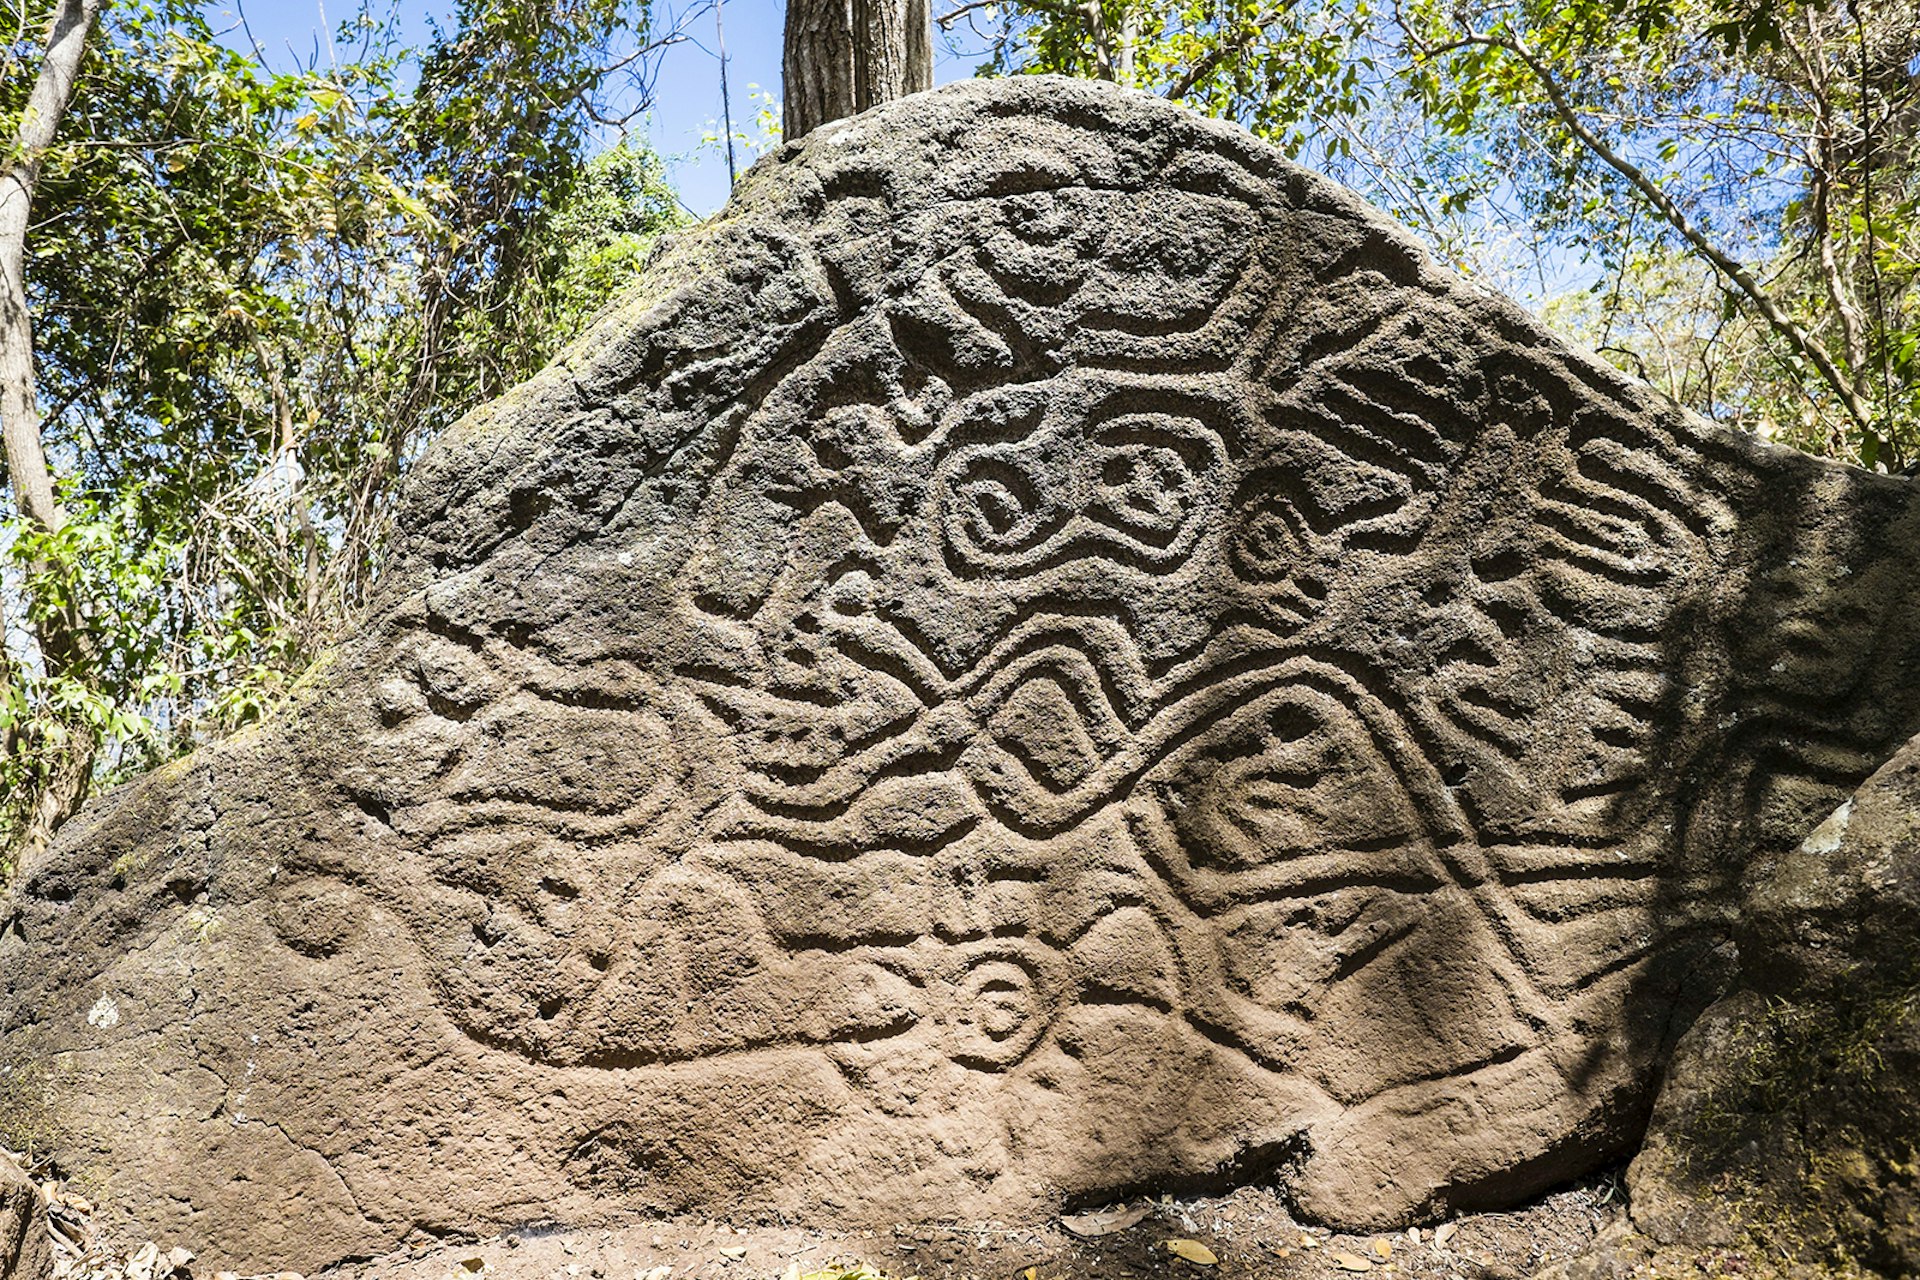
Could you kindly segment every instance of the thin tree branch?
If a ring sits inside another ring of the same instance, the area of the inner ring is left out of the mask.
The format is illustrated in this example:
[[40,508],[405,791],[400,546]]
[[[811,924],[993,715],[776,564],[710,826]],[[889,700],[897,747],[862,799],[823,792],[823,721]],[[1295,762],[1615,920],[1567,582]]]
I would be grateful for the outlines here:
[[1869,50],[1865,25],[1860,13],[1858,0],[1847,0],[1846,8],[1855,28],[1859,61],[1860,125],[1863,135],[1860,161],[1862,210],[1866,240],[1866,262],[1873,290],[1877,324],[1880,336],[1879,347],[1883,398],[1889,407],[1893,402],[1893,387],[1886,329],[1887,313],[1883,277],[1880,269],[1872,192],[1872,177],[1875,163],[1868,64]]
[[1796,322],[1747,269],[1716,245],[1687,215],[1677,202],[1641,169],[1586,126],[1550,70],[1517,39],[1473,33],[1432,47],[1417,41],[1422,57],[1435,58],[1470,46],[1503,51],[1521,64],[1546,94],[1551,109],[1580,144],[1620,175],[1709,263],[1745,295],[1769,326],[1813,367],[1868,438],[1876,444],[1880,438],[1873,426],[1873,409],[1855,389],[1823,342]]
[[1180,100],[1229,57],[1243,51],[1277,22],[1294,8],[1298,0],[1285,0],[1257,16],[1247,28],[1231,41],[1223,41],[1197,60],[1163,95],[1170,100]]

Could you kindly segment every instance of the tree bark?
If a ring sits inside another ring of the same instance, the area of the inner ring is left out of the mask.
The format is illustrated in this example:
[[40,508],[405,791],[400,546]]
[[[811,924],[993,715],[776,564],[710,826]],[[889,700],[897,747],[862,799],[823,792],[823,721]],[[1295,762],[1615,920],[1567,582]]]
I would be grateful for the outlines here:
[[932,86],[931,0],[789,0],[785,23],[783,65],[785,91],[783,134],[791,142],[828,122]]
[[[89,36],[104,0],[60,0],[48,28],[46,51],[0,181],[0,421],[12,497],[20,515],[54,533],[66,522],[56,498],[36,401],[32,327],[24,273],[32,202],[44,155],[69,107]],[[84,798],[97,742],[89,727],[75,723],[49,757],[38,762],[39,788],[33,798],[15,797],[17,823],[8,840],[18,850],[41,846]],[[54,677],[86,666],[86,635],[78,617],[70,611],[37,610],[35,631],[45,670]],[[10,749],[46,750],[46,742],[13,739]]]
[[0,174],[0,419],[13,493],[22,513],[57,531],[61,522],[41,437],[34,392],[31,326],[24,281],[25,245],[33,195],[43,157],[71,100],[87,38],[103,0],[62,0],[50,23],[46,54],[30,94],[13,150],[13,159]]

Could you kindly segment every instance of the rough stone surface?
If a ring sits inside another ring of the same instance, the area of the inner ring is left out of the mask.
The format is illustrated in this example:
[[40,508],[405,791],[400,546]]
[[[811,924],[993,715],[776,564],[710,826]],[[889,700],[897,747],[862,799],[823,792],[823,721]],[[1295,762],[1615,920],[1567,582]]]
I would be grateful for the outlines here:
[[37,1188],[20,1167],[4,1154],[0,1154],[0,1280],[47,1280],[54,1270],[44,1204]]
[[286,716],[93,804],[31,871],[0,940],[0,1070],[34,1083],[50,1144],[150,1234],[245,1268],[300,1266],[519,1220],[591,1221],[642,1210],[858,1219],[1011,1216],[1124,1191],[1273,1177],[1303,1215],[1354,1228],[1509,1202],[1634,1149],[1672,1043],[1729,982],[1743,891],[1920,727],[1920,505],[1907,482],[1815,462],[1689,419],[1430,263],[1404,232],[1242,133],[1146,97],[1091,85],[1026,79],[948,87],[821,130],[757,167],[723,217],[681,240],[556,366],[455,429],[414,471],[383,593],[363,627]]
[[1920,738],[1878,771],[1799,846],[1755,866],[1737,936],[1742,970],[1739,986],[1709,1008],[1680,1042],[1658,1101],[1644,1148],[1630,1168],[1631,1228],[1609,1238],[1569,1273],[1581,1277],[1688,1273],[1737,1260],[1745,1275],[1920,1275]]

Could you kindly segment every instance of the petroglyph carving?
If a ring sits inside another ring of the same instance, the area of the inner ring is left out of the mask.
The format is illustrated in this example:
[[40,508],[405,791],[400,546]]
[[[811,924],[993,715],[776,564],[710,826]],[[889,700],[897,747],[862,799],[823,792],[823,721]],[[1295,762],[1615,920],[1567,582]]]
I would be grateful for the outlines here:
[[[290,734],[310,826],[281,832],[269,916],[286,982],[359,992],[362,1025],[384,999],[433,1028],[393,1071],[515,1137],[542,1204],[815,1204],[823,1184],[877,1212],[1002,1211],[1164,1179],[1278,1173],[1307,1212],[1366,1225],[1519,1195],[1623,1152],[1635,1137],[1655,1063],[1718,980],[1726,889],[1756,851],[1789,846],[1920,722],[1920,696],[1886,674],[1915,656],[1914,572],[1900,556],[1920,518],[1905,486],[1769,451],[1676,413],[1430,266],[1403,235],[1246,137],[1137,96],[1044,82],[967,85],[821,131],[758,170],[729,214],[653,266],[654,296],[613,314],[558,367],[460,432],[420,467],[383,610],[330,697]],[[405,1217],[406,1138],[312,1138],[355,1195],[342,1240]],[[479,1175],[455,1196],[465,1221],[509,1221],[517,1211]]]
[[[463,763],[380,799],[400,824],[419,827],[433,893],[473,896],[423,929],[445,1007],[470,1034],[556,1064],[653,1062],[789,1041],[911,1036],[981,1070],[1010,1070],[1074,1002],[1140,1004],[1352,1106],[1395,1084],[1468,1070],[1549,1043],[1572,1015],[1564,999],[1657,945],[1638,920],[1659,863],[1646,831],[1649,752],[1666,677],[1660,643],[1694,576],[1712,572],[1725,506],[1679,478],[1671,436],[1636,454],[1604,433],[1604,401],[1557,425],[1549,394],[1575,394],[1567,369],[1512,358],[1504,380],[1460,340],[1465,320],[1417,296],[1415,258],[1383,237],[1322,281],[1300,278],[1298,218],[1232,147],[1143,149],[1123,176],[1099,131],[1057,124],[1043,145],[1008,146],[1000,168],[969,172],[930,207],[895,213],[887,176],[850,161],[819,176],[822,207],[762,289],[817,298],[798,339],[762,357],[772,374],[720,410],[726,436],[669,481],[702,491],[683,566],[661,583],[679,653],[664,661],[653,637],[607,638],[593,665],[543,673],[540,637],[417,635],[420,681],[388,739],[419,733]],[[1459,480],[1525,438],[1540,465],[1532,485],[1498,501]],[[1346,1050],[1351,1019],[1425,1029],[1419,1051],[1357,1064]],[[1296,308],[1318,285],[1354,281],[1338,331],[1300,335]],[[1473,967],[1443,992],[1407,979],[1402,955]],[[1136,945],[1087,943],[1118,911],[1134,913]],[[837,911],[798,908],[822,877],[849,885]],[[479,655],[494,691],[472,706],[458,700],[486,678],[447,676]],[[1635,851],[1596,878],[1589,852],[1601,843]],[[1510,831],[1481,813],[1525,812]]]

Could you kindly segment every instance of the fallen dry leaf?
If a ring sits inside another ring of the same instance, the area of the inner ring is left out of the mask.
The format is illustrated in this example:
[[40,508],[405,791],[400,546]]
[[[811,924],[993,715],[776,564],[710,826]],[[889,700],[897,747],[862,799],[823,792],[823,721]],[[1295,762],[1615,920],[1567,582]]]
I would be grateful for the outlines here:
[[458,1260],[459,1267],[470,1273],[482,1273],[486,1268],[486,1264],[484,1259],[480,1257],[472,1257]]
[[1438,1248],[1446,1248],[1450,1239],[1456,1231],[1456,1224],[1450,1222],[1440,1225],[1433,1233],[1433,1244]]
[[1130,1208],[1116,1209],[1077,1215],[1062,1215],[1061,1222],[1064,1228],[1074,1235],[1089,1238],[1099,1237],[1117,1233],[1138,1224],[1150,1213],[1150,1207],[1143,1205]]
[[1375,1264],[1370,1260],[1351,1253],[1335,1250],[1326,1255],[1328,1262],[1339,1269],[1351,1272],[1367,1272],[1373,1270]]
[[1172,1254],[1185,1260],[1203,1266],[1212,1266],[1218,1264],[1218,1257],[1208,1248],[1199,1242],[1187,1239],[1170,1239],[1163,1242],[1164,1247]]
[[1390,1242],[1384,1239],[1375,1239],[1372,1244],[1373,1252],[1383,1259],[1390,1258],[1392,1251],[1392,1246]]

